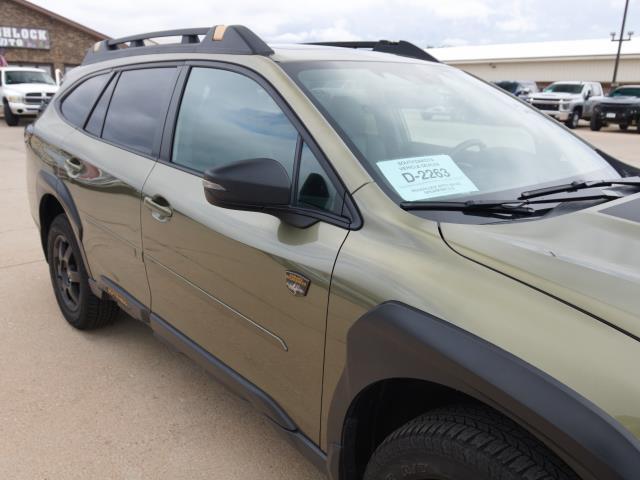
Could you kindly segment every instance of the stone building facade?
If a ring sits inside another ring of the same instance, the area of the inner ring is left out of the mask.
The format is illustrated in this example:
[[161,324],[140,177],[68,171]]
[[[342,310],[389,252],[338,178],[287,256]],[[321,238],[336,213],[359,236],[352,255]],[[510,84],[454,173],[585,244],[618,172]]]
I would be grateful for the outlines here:
[[57,70],[62,74],[81,63],[87,50],[96,42],[109,37],[25,0],[0,0],[0,54],[5,58],[9,65],[24,66],[34,66],[45,69],[54,77]]

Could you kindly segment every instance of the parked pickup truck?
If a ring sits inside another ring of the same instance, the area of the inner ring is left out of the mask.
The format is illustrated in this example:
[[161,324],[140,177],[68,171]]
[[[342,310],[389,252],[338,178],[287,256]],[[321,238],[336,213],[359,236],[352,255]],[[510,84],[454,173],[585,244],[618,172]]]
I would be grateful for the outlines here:
[[506,91],[519,98],[526,99],[532,94],[536,94],[540,91],[537,85],[534,81],[518,81],[506,80],[504,81],[498,81],[494,84]]
[[573,129],[577,127],[581,118],[589,119],[584,114],[584,106],[586,101],[593,96],[603,96],[603,90],[601,84],[597,82],[564,81],[554,83],[545,88],[542,92],[531,96],[527,99],[531,104],[543,112],[566,124],[569,128]]
[[617,124],[621,130],[627,130],[629,126],[635,125],[640,134],[640,85],[628,85],[616,89],[610,92],[608,96],[594,98],[588,103],[593,113],[591,116],[590,125],[592,130],[597,131],[610,123]]
[[43,103],[50,101],[59,88],[50,75],[43,70],[35,68],[19,67],[2,67],[0,71],[0,96],[2,100],[4,117],[6,122],[9,126],[16,126],[21,116],[36,116]]

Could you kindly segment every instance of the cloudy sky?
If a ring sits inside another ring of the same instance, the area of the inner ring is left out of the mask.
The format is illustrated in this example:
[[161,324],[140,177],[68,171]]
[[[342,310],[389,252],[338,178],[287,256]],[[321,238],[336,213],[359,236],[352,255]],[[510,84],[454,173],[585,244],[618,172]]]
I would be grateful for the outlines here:
[[[244,24],[271,42],[295,42],[329,40],[388,39],[405,39],[423,46],[431,46],[596,38],[608,37],[610,31],[619,30],[625,0],[225,0],[184,0],[173,2],[154,0],[114,0],[95,2],[84,0],[31,0],[38,4],[110,36],[120,36],[140,32],[185,27],[199,27],[211,24]],[[640,0],[631,0],[627,29],[640,32]]]

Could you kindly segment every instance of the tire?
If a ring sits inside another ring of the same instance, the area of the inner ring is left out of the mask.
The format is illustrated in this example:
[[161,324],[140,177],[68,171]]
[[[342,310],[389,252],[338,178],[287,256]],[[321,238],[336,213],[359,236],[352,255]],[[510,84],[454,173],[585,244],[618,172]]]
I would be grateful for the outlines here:
[[590,121],[590,129],[593,131],[600,131],[603,125],[602,126],[602,121],[597,114],[594,113]]
[[7,102],[3,100],[3,112],[5,120],[8,126],[17,126],[19,122],[19,116],[15,115],[11,110]]
[[486,407],[473,405],[458,405],[434,410],[415,419],[389,435],[376,450],[370,460],[364,475],[364,480],[385,480],[392,479],[417,480],[578,480],[577,476],[562,461],[539,442],[509,419]]
[[628,124],[619,124],[619,129],[623,131],[627,131],[629,126]]
[[66,216],[62,213],[54,219],[49,229],[47,241],[47,255],[52,285],[60,310],[67,321],[74,327],[81,330],[86,330],[98,328],[110,323],[114,320],[119,311],[117,304],[108,298],[100,299],[93,294],[89,285],[89,280],[75,236]]
[[579,109],[574,109],[569,117],[565,122],[565,124],[568,128],[573,129],[577,128],[579,124],[579,121],[581,117],[581,113]]

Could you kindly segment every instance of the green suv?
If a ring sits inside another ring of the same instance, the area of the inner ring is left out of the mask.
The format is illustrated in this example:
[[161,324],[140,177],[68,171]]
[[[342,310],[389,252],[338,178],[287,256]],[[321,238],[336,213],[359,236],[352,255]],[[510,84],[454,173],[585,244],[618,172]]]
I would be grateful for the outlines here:
[[[640,184],[637,170],[592,147],[525,103],[461,71],[442,64],[411,43],[385,41],[269,46],[244,26],[151,33],[97,43],[36,122],[25,130],[31,210],[39,228],[55,294],[64,317],[76,328],[89,329],[109,323],[121,308],[205,367],[213,376],[254,405],[301,451],[334,480],[607,480],[640,478]],[[148,43],[155,37],[177,37],[176,43]]]

